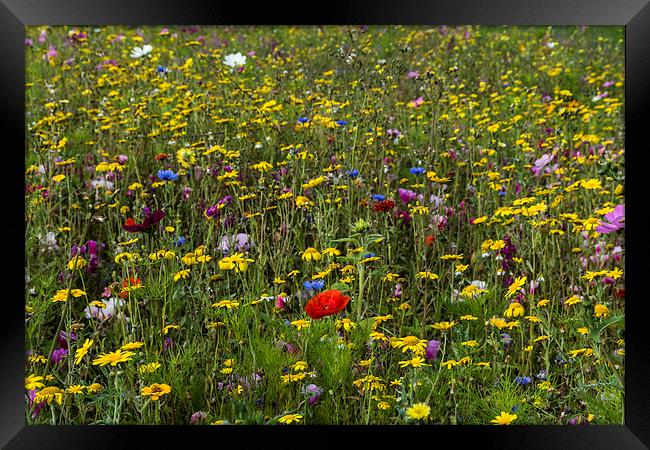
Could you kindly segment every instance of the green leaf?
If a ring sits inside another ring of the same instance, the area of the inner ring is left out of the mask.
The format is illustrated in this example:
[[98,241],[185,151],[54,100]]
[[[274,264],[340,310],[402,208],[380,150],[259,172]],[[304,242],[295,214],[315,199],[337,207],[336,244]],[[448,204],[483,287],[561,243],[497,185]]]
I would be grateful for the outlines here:
[[356,243],[357,241],[356,239],[350,238],[342,238],[334,240],[330,241],[332,242],[335,243],[345,242],[352,243]]
[[595,338],[599,338],[602,332],[608,327],[624,319],[624,315],[617,315],[619,316],[614,316],[607,320],[603,321],[599,328],[598,328],[590,334],[591,337],[595,339]]

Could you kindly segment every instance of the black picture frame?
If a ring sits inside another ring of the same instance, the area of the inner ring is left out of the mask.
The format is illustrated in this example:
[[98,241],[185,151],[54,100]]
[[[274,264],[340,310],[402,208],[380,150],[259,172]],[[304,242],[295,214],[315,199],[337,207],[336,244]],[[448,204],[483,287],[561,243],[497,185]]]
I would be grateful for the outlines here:
[[[428,445],[462,447],[470,440],[482,448],[607,449],[641,449],[650,447],[650,389],[648,385],[650,352],[645,327],[648,300],[643,296],[641,272],[645,239],[641,217],[644,193],[642,156],[648,144],[643,113],[650,105],[650,0],[492,0],[424,1],[420,0],[320,3],[296,2],[279,7],[276,2],[256,5],[206,1],[116,0],[97,2],[86,0],[0,0],[0,44],[3,48],[0,75],[5,152],[10,161],[5,167],[5,197],[17,202],[16,207],[5,205],[5,260],[9,264],[3,271],[4,285],[18,290],[18,295],[5,295],[1,345],[0,445],[10,449],[37,448],[132,448],[141,440],[150,448],[169,448],[174,440],[188,444],[202,438],[212,445],[222,445],[234,438],[239,446],[276,440],[290,446],[305,441],[310,447],[315,441],[345,446],[352,437],[359,437],[366,446],[386,438],[390,433],[405,444],[424,438]],[[22,163],[19,149],[25,145],[24,102],[24,38],[26,25],[183,24],[382,24],[389,23],[450,25],[473,24],[498,25],[625,25],[626,77],[626,174],[626,237],[633,242],[626,250],[626,328],[625,426],[552,426],[366,427],[228,427],[116,426],[94,427],[66,426],[26,426],[24,416],[24,306],[20,292],[24,273],[19,261],[24,255],[24,233],[12,218],[15,211],[24,211]]]

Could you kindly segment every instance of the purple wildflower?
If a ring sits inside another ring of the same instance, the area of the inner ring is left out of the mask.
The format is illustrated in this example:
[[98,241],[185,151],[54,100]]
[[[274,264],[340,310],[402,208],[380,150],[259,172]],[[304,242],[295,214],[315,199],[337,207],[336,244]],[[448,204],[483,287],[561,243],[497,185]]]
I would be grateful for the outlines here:
[[427,361],[435,360],[436,359],[441,346],[441,342],[437,340],[430,340],[425,350],[425,357]]
[[314,384],[308,384],[304,389],[303,393],[306,395],[314,394],[309,397],[308,402],[309,406],[313,406],[316,402],[317,403],[320,397],[323,392],[323,389]]
[[219,210],[216,204],[212,206],[208,207],[205,212],[205,214],[207,217],[218,218],[219,216]]
[[58,364],[66,359],[69,352],[68,352],[67,348],[61,348],[54,350],[51,356],[51,359],[54,364]]
[[190,423],[193,425],[197,425],[198,423],[206,418],[207,418],[207,413],[202,411],[198,411],[193,413],[190,419]]
[[32,418],[36,418],[39,414],[42,408],[46,405],[45,401],[37,403],[35,401],[36,394],[37,394],[39,390],[37,389],[33,389],[28,392],[29,403],[29,409],[32,410]]
[[75,342],[77,339],[76,333],[72,332],[68,335],[68,334],[65,330],[61,330],[57,338],[57,340],[61,347],[67,349],[69,345],[69,341]]
[[55,47],[53,46],[49,46],[49,48],[45,55],[42,58],[48,62],[52,61],[53,59],[57,57],[58,53]]
[[169,350],[176,345],[174,341],[171,338],[167,337],[164,342],[163,345],[163,352],[165,352]]

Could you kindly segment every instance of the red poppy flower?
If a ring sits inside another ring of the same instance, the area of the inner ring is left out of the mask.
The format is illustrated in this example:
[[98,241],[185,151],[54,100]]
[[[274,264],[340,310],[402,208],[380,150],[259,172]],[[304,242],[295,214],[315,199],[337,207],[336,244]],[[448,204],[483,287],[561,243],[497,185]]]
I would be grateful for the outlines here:
[[429,235],[425,237],[425,244],[428,246],[432,246],[434,243],[436,239],[435,240],[435,236],[431,235]]
[[340,291],[336,290],[328,290],[315,295],[312,299],[307,302],[305,309],[307,314],[312,318],[317,320],[326,316],[337,314],[345,309],[350,299],[350,297],[342,295]]

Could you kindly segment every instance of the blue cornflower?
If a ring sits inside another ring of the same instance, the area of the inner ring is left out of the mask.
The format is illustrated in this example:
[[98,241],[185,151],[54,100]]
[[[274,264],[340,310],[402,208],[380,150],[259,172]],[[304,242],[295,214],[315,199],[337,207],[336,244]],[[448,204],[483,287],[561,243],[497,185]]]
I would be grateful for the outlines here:
[[336,121],[336,123],[337,125],[342,127],[343,126],[347,125],[347,121],[343,120],[338,120],[340,121]]
[[161,180],[165,180],[174,181],[178,179],[178,175],[171,170],[164,170],[162,169],[157,172],[157,177]]
[[346,172],[346,174],[352,178],[356,178],[359,174],[359,171],[357,169],[353,169],[351,170]]
[[367,258],[375,257],[377,255],[373,253],[368,253],[364,255],[364,259]]
[[420,175],[424,173],[425,171],[425,169],[421,167],[413,167],[409,169],[410,173],[416,175]]
[[325,284],[324,280],[308,280],[303,283],[303,286],[308,290],[312,290],[317,291],[321,290],[324,286]]
[[514,381],[518,384],[524,386],[531,383],[532,380],[531,377],[525,376],[517,376]]
[[373,196],[372,194],[372,199],[376,201],[382,201],[386,199],[385,195],[379,194],[374,194]]
[[498,195],[503,196],[507,195],[506,194],[506,187],[504,186],[503,185],[500,191],[499,189]]
[[159,65],[158,67],[157,65],[156,72],[158,73],[165,74],[169,71],[165,66]]
[[297,119],[299,123],[304,123],[309,122],[309,119],[305,117],[301,117]]
[[178,247],[184,245],[186,242],[186,238],[183,236],[181,236],[177,238],[173,245],[176,247]]

